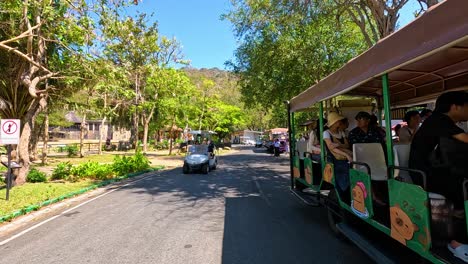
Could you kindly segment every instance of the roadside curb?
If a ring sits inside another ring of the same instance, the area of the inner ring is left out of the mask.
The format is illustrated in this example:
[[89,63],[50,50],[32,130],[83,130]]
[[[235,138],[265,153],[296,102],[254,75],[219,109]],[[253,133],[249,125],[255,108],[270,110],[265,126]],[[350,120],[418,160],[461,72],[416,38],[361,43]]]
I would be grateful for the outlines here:
[[37,211],[43,207],[59,202],[63,200],[68,199],[98,188],[117,182],[127,179],[135,177],[149,172],[158,171],[164,169],[164,166],[159,166],[161,167],[147,169],[142,171],[131,173],[108,180],[103,181],[85,188],[51,199],[41,202],[37,204],[27,206],[12,213],[6,215],[0,216],[0,224],[11,220],[20,216],[25,215],[33,211]]

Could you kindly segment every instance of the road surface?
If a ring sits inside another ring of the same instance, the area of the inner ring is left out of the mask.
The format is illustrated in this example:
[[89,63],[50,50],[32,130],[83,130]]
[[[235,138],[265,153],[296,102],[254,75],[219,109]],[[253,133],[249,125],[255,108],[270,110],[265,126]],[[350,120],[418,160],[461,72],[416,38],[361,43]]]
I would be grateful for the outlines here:
[[0,263],[125,263],[212,264],[335,263],[373,263],[358,248],[349,242],[337,240],[328,229],[325,209],[308,207],[302,204],[289,193],[289,163],[286,157],[274,158],[261,149],[243,147],[234,154],[220,157],[218,169],[206,175],[198,174],[183,175],[181,168],[163,171],[139,178],[126,186],[112,191],[77,208],[58,216],[47,222],[30,223],[31,229],[8,241],[12,234],[0,236],[3,242],[0,248]]

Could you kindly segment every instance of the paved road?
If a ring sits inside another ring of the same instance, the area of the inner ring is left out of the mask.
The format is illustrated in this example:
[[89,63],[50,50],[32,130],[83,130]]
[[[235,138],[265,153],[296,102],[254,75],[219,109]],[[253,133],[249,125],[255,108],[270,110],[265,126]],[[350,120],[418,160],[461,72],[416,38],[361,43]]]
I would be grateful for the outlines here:
[[355,245],[335,239],[327,227],[326,212],[323,208],[311,208],[303,205],[288,192],[288,161],[286,157],[274,158],[259,149],[243,148],[240,152],[220,158],[219,169],[207,175],[196,174],[184,175],[181,168],[162,172],[149,176],[97,199],[50,221],[0,247],[0,263],[159,263],[176,264],[180,263],[221,264],[326,263],[372,263]]

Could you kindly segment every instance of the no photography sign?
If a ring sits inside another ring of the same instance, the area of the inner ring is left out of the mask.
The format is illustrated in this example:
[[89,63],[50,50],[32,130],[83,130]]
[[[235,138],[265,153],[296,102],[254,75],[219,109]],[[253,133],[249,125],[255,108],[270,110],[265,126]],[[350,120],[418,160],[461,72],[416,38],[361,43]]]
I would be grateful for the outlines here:
[[20,120],[18,119],[2,119],[0,125],[0,144],[8,145],[9,144],[17,144],[19,143],[20,131]]

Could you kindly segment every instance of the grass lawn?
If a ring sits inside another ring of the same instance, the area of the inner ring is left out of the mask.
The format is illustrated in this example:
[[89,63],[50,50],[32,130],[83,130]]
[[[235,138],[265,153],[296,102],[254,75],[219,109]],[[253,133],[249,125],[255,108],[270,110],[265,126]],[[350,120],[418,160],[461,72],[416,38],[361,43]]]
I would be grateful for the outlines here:
[[4,188],[0,190],[0,216],[12,213],[24,207],[37,204],[41,202],[67,194],[90,186],[97,182],[90,180],[84,180],[82,181],[73,183],[69,182],[61,183],[57,182],[39,183],[27,183],[19,187],[15,187],[10,190],[10,201],[5,201],[6,189]]
[[[73,165],[75,165],[90,161],[94,162],[105,163],[109,163],[113,162],[114,158],[117,154],[109,154],[105,153],[107,154],[97,155],[89,155],[82,158],[76,157],[59,156],[49,157],[48,160],[48,166],[55,165],[56,165],[61,162],[69,162]],[[120,155],[131,156],[135,154],[133,153],[128,153],[124,154],[119,154]]]

